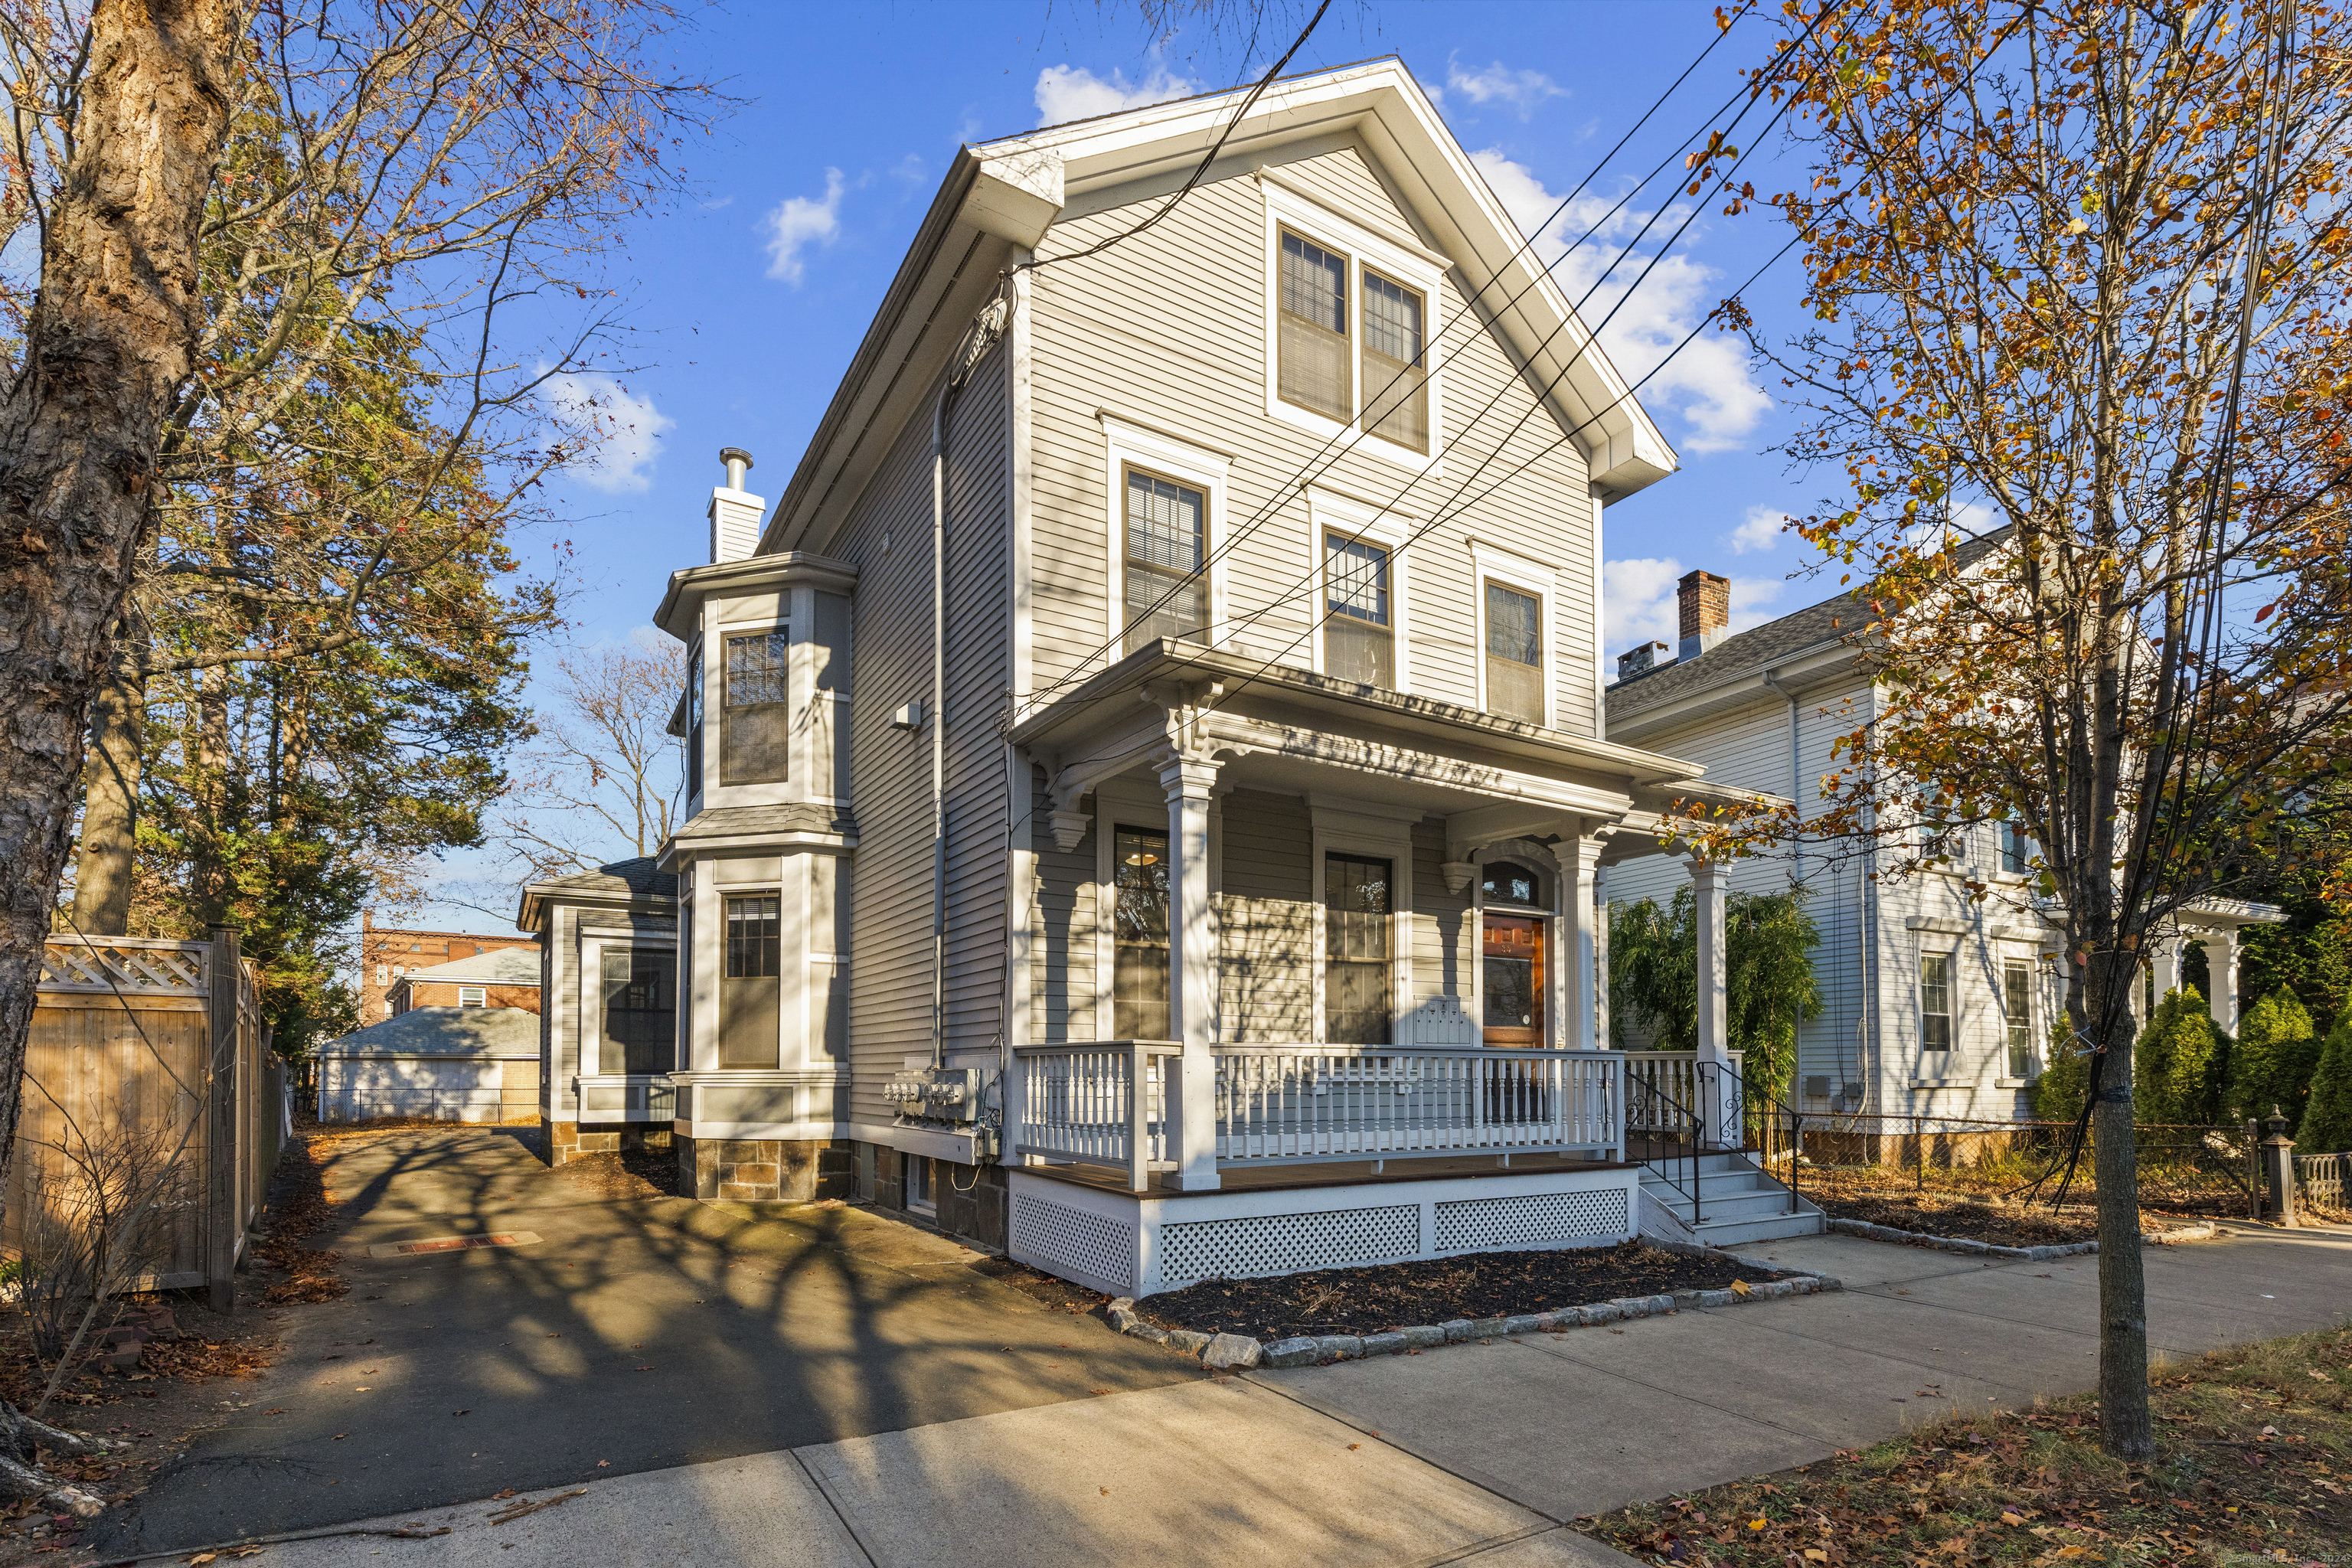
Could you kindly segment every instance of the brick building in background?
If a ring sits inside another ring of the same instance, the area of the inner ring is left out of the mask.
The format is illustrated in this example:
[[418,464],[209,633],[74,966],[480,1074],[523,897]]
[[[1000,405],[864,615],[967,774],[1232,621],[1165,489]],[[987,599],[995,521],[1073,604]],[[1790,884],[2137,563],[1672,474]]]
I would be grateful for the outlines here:
[[373,927],[372,911],[363,911],[361,950],[361,1026],[380,1023],[393,1016],[392,987],[411,970],[428,968],[504,949],[538,947],[536,936],[513,934],[497,935]]
[[541,1011],[541,959],[534,947],[492,949],[438,965],[412,967],[393,981],[386,997],[394,1017],[419,1008],[512,1008],[534,1014]]

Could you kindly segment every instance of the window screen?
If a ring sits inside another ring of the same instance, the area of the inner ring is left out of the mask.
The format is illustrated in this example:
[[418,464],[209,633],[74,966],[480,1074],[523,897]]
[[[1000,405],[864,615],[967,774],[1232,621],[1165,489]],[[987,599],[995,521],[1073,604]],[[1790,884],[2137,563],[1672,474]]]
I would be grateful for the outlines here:
[[1202,491],[1132,468],[1127,473],[1125,537],[1124,605],[1125,647],[1129,653],[1159,638],[1194,637],[1207,625],[1207,588],[1203,574],[1206,501]]
[[1546,721],[1540,604],[1537,597],[1489,581],[1486,585],[1486,665],[1487,708],[1491,713],[1539,725]]
[[2008,1077],[2021,1079],[2032,1076],[2034,1060],[2032,997],[2032,965],[2029,960],[2010,960],[2004,963],[2003,974],[2007,1042]]
[[724,901],[725,952],[720,1013],[720,1066],[727,1068],[773,1068],[779,1064],[778,998],[781,967],[781,899],[774,895],[728,897]]
[[1951,960],[1948,955],[1937,954],[1921,956],[1919,993],[1922,1049],[1941,1053],[1951,1049],[1953,1037],[1950,978]]
[[1171,1037],[1168,840],[1166,833],[1121,826],[1115,830],[1113,879],[1115,889],[1113,1037],[1122,1039],[1165,1039]]
[[1391,862],[1336,854],[1327,857],[1325,886],[1326,922],[1326,1042],[1357,1044],[1389,1044],[1392,1008],[1391,953]]
[[602,1071],[607,1073],[652,1074],[665,1070],[676,1031],[675,954],[666,950],[631,950],[606,948],[602,956],[603,1018]]
[[1390,552],[1375,545],[1338,534],[1326,535],[1327,615],[1324,629],[1324,671],[1335,678],[1382,688],[1395,687],[1393,637],[1389,578]]
[[775,630],[726,637],[723,701],[725,736],[722,784],[779,782],[787,779],[789,742],[788,632],[782,626]]
[[1347,259],[1286,231],[1281,235],[1277,386],[1281,398],[1343,422],[1352,417],[1347,289]]
[[1422,453],[1429,450],[1427,374],[1424,352],[1423,295],[1368,270],[1363,273],[1363,374],[1366,407],[1363,425],[1372,433]]

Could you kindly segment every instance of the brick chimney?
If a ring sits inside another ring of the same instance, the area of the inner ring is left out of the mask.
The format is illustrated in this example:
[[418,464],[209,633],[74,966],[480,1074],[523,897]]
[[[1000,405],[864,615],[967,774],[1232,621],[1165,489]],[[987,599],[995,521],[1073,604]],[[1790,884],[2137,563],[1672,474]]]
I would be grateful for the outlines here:
[[726,486],[713,488],[709,512],[710,526],[710,560],[714,563],[749,558],[756,552],[765,504],[764,499],[743,489],[746,472],[753,464],[750,453],[730,446],[719,453],[728,476]]
[[1662,641],[1651,641],[1643,644],[1620,656],[1618,662],[1619,680],[1622,680],[1670,662],[1668,645]]
[[1703,571],[1693,571],[1683,577],[1678,584],[1680,661],[1697,658],[1727,637],[1729,618],[1729,579]]

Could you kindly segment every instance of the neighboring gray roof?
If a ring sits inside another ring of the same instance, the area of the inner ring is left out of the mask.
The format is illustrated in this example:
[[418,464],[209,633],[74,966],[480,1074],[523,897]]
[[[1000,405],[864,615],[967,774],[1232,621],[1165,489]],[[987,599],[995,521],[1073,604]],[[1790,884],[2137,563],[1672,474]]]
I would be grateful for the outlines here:
[[855,836],[856,829],[854,818],[846,809],[839,812],[810,802],[782,805],[734,807],[702,811],[672,834],[675,840],[772,834],[814,833]]
[[536,945],[500,948],[479,952],[471,957],[426,967],[408,969],[401,979],[446,984],[456,983],[538,986],[541,979],[541,952]]
[[1612,722],[1630,719],[1695,691],[1727,682],[1811,649],[1835,643],[1860,626],[1867,616],[1849,595],[1842,595],[1725,639],[1696,658],[1672,662],[1633,676],[1606,689],[1606,717]]
[[539,1054],[541,1016],[527,1009],[505,1007],[464,1008],[434,1006],[416,1008],[326,1043],[318,1054],[342,1056],[425,1056],[464,1058],[535,1057]]
[[[1605,689],[1605,715],[1610,721],[1630,720],[1687,695],[1732,681],[1808,651],[1834,645],[1858,631],[1868,620],[1867,611],[1853,596],[1856,589],[1797,611],[1721,641],[1696,658],[1675,661],[1626,679]],[[2008,538],[2011,529],[2006,526],[1965,541],[1954,553],[1964,569]]]
[[646,856],[608,864],[592,871],[549,879],[531,884],[527,890],[544,895],[580,892],[675,899],[677,890],[676,874],[656,869],[656,859]]

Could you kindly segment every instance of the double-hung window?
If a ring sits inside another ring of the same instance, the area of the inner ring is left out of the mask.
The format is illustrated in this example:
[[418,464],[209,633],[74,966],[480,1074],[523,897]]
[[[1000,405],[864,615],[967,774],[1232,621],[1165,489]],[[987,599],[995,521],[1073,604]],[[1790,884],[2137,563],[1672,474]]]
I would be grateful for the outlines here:
[[1337,1044],[1389,1044],[1392,1013],[1391,923],[1391,861],[1332,853],[1325,860],[1326,947],[1325,1001],[1326,1042]]
[[1367,268],[1363,272],[1363,336],[1364,427],[1370,432],[1418,453],[1429,450],[1427,370],[1423,339],[1424,301],[1422,294]]
[[1286,229],[1280,233],[1279,368],[1278,387],[1281,398],[1344,423],[1353,416],[1348,258]]
[[2000,824],[2001,869],[2006,874],[2022,876],[2028,874],[2032,852],[2032,842],[2021,825],[2006,819]]
[[789,777],[788,629],[782,627],[725,637],[722,784],[779,783]]
[[1335,532],[1325,534],[1326,617],[1324,625],[1324,671],[1334,678],[1384,689],[1395,689],[1395,655],[1388,549]]
[[2032,998],[2032,965],[2029,960],[2011,959],[2003,963],[2003,998],[2005,1013],[2008,1077],[2023,1079],[2033,1075],[2034,1058]]
[[1534,595],[1489,579],[1485,584],[1485,662],[1486,709],[1492,713],[1538,725],[1547,722],[1543,649],[1542,601]]
[[1122,619],[1126,651],[1131,652],[1159,638],[1195,637],[1207,626],[1208,588],[1205,571],[1207,500],[1203,491],[1131,467],[1126,470]]
[[1922,954],[1920,961],[1919,1002],[1922,1050],[1929,1052],[1949,1052],[1953,1043],[1953,1025],[1951,983],[1952,958],[1948,954]]

